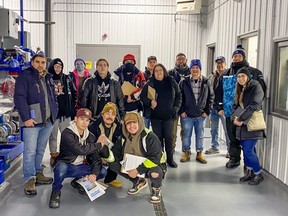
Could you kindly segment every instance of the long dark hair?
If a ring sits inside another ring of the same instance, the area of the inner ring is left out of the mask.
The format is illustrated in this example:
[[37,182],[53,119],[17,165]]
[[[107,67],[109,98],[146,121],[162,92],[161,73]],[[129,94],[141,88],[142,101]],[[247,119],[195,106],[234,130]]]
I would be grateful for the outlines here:
[[158,63],[154,66],[153,70],[153,74],[152,75],[155,80],[155,74],[154,76],[155,69],[157,66],[161,67],[163,69],[164,73],[164,79],[170,75],[168,74],[167,70],[163,64],[159,63]]
[[237,80],[236,83],[236,92],[234,98],[234,102],[237,106],[238,105],[240,104],[238,103],[243,101],[243,97],[244,95],[243,93],[244,91],[248,86],[251,79],[247,75],[248,79],[246,83],[245,88],[244,86],[239,84]]

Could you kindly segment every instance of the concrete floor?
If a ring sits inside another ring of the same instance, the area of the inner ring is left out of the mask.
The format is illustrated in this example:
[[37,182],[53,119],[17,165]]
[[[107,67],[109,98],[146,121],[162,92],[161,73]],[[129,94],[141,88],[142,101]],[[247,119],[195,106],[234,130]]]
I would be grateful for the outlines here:
[[[225,164],[227,160],[225,157],[225,145],[221,142],[221,153],[211,156],[207,156],[208,164],[201,164],[195,161],[195,153],[193,153],[190,162],[182,163],[178,162],[181,156],[181,143],[179,140],[175,155],[175,160],[179,165],[177,169],[169,169],[163,184],[162,191],[163,201],[167,214],[157,211],[157,208],[149,203],[150,192],[148,187],[135,196],[127,195],[127,190],[131,187],[131,183],[121,177],[117,178],[124,183],[124,187],[119,189],[110,187],[106,190],[106,194],[98,199],[92,202],[85,196],[78,194],[78,192],[70,186],[71,179],[66,179],[62,190],[61,205],[60,209],[50,209],[48,205],[51,189],[51,185],[37,187],[38,195],[34,197],[28,197],[24,195],[21,168],[12,176],[7,179],[10,183],[12,188],[0,202],[0,208],[1,216],[13,216],[17,215],[26,216],[71,215],[92,216],[109,215],[126,216],[130,215],[145,216],[161,215],[178,216],[198,215],[205,216],[215,215],[228,216],[236,216],[240,215],[253,216],[286,216],[288,209],[288,187],[269,174],[265,174],[265,180],[259,186],[251,186],[247,184],[239,183],[239,179],[243,174],[243,165],[235,169],[226,169]],[[44,171],[48,175],[52,175],[52,171],[49,165],[49,156],[47,149],[44,162],[47,166]],[[209,130],[205,128],[205,149],[209,149],[211,140]]]

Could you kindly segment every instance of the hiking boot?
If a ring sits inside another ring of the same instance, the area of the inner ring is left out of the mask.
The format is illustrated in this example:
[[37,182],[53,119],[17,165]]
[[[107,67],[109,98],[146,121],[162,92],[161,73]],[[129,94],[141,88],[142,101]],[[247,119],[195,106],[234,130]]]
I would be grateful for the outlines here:
[[180,162],[188,162],[186,161],[190,160],[191,152],[189,151],[184,151],[180,159]]
[[207,154],[207,155],[220,153],[219,149],[218,149],[211,148],[207,150],[206,149],[205,154]]
[[106,184],[112,185],[113,187],[120,188],[123,186],[121,182],[115,179],[115,180],[112,181]]
[[52,190],[49,203],[49,207],[52,208],[58,208],[60,207],[60,203],[61,191],[59,190],[60,191],[54,190]]
[[228,151],[225,155],[225,158],[230,158],[230,155]]
[[226,168],[235,168],[239,166],[240,165],[240,161],[235,161],[230,159],[226,164]]
[[35,185],[36,181],[35,177],[33,177],[27,181],[24,185],[24,191],[26,195],[35,195],[37,194],[37,190]]
[[77,189],[78,193],[82,195],[86,195],[86,192],[84,188],[77,182],[78,178],[75,178],[75,179],[70,182],[72,183],[70,183],[73,188],[76,189]]
[[36,184],[51,184],[53,182],[53,178],[52,177],[48,177],[44,176],[43,172],[38,172],[36,175]]
[[130,195],[134,195],[138,193],[148,185],[146,180],[143,178],[139,178],[137,182],[135,184],[134,183],[132,188],[128,190],[128,194]]
[[261,173],[256,175],[252,178],[252,180],[247,183],[250,185],[257,185],[264,180],[264,178],[262,174]]
[[207,164],[207,160],[206,159],[203,155],[202,152],[197,152],[196,161],[201,162],[199,163]]
[[54,152],[49,154],[51,155],[50,159],[50,163],[51,167],[54,167],[55,165],[55,161],[56,157],[60,154],[58,152]]
[[246,175],[245,175],[238,180],[241,182],[247,182],[253,179],[255,175],[253,171],[254,170],[247,170]]
[[161,202],[161,189],[159,188],[152,187],[152,191],[151,195],[150,200],[151,203],[156,204]]

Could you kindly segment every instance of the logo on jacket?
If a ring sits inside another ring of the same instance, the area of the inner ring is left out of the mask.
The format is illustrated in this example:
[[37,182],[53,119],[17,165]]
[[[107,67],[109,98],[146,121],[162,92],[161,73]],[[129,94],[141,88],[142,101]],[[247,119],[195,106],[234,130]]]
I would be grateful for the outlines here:
[[105,98],[110,97],[110,92],[108,91],[109,89],[109,84],[105,85],[105,82],[102,82],[101,86],[98,86],[98,95],[99,101],[101,98]]

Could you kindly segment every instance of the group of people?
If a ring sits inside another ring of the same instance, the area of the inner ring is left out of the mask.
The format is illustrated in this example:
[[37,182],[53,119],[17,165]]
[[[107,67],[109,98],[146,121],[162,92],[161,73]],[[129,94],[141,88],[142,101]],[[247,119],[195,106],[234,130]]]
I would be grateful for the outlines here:
[[[62,183],[65,178],[74,178],[70,184],[82,194],[86,193],[76,181],[80,178],[86,176],[90,182],[104,178],[104,183],[119,187],[123,184],[116,179],[118,174],[129,180],[134,184],[127,194],[136,194],[147,186],[147,181],[138,175],[143,174],[151,180],[152,189],[150,203],[157,203],[161,202],[161,183],[167,170],[166,164],[172,168],[178,168],[173,156],[176,144],[178,123],[180,118],[182,147],[183,153],[179,162],[188,162],[191,156],[191,140],[193,128],[195,133],[196,160],[204,164],[208,163],[203,152],[204,129],[206,118],[210,115],[212,140],[210,149],[206,150],[205,154],[219,154],[219,144],[218,135],[220,118],[225,132],[227,149],[227,168],[233,168],[240,165],[241,148],[243,149],[244,161],[247,171],[240,181],[247,182],[251,185],[257,185],[264,179],[255,149],[256,141],[265,137],[264,130],[248,131],[245,122],[251,117],[253,112],[260,110],[266,91],[266,86],[261,71],[248,65],[244,48],[238,45],[232,56],[231,68],[226,69],[226,59],[222,55],[215,59],[216,70],[206,78],[202,73],[201,59],[192,59],[188,67],[186,55],[182,53],[177,54],[174,68],[168,71],[163,64],[158,63],[155,56],[148,57],[145,72],[141,72],[136,66],[135,56],[129,53],[123,57],[123,65],[114,71],[119,81],[113,79],[109,71],[109,62],[105,59],[99,59],[96,64],[96,71],[92,76],[85,68],[85,62],[81,57],[74,61],[75,70],[68,74],[63,73],[64,64],[58,57],[51,62],[46,71],[46,60],[44,54],[35,54],[31,60],[31,66],[20,73],[16,81],[14,98],[15,106],[19,113],[22,124],[24,147],[23,158],[24,192],[28,195],[37,195],[36,184],[49,184],[53,183],[49,206],[57,209],[60,205]],[[144,157],[145,161],[127,174],[121,172],[121,162],[125,154],[130,154]],[[45,176],[41,164],[48,139],[51,157],[49,162],[54,168],[54,178]],[[121,86],[127,81],[135,87],[131,94],[124,95]],[[57,149],[57,141],[58,129],[61,133],[60,153]],[[240,106],[244,111],[238,116],[234,116],[233,113]],[[151,94],[151,88],[156,94]],[[153,130],[149,130],[151,124]]]

